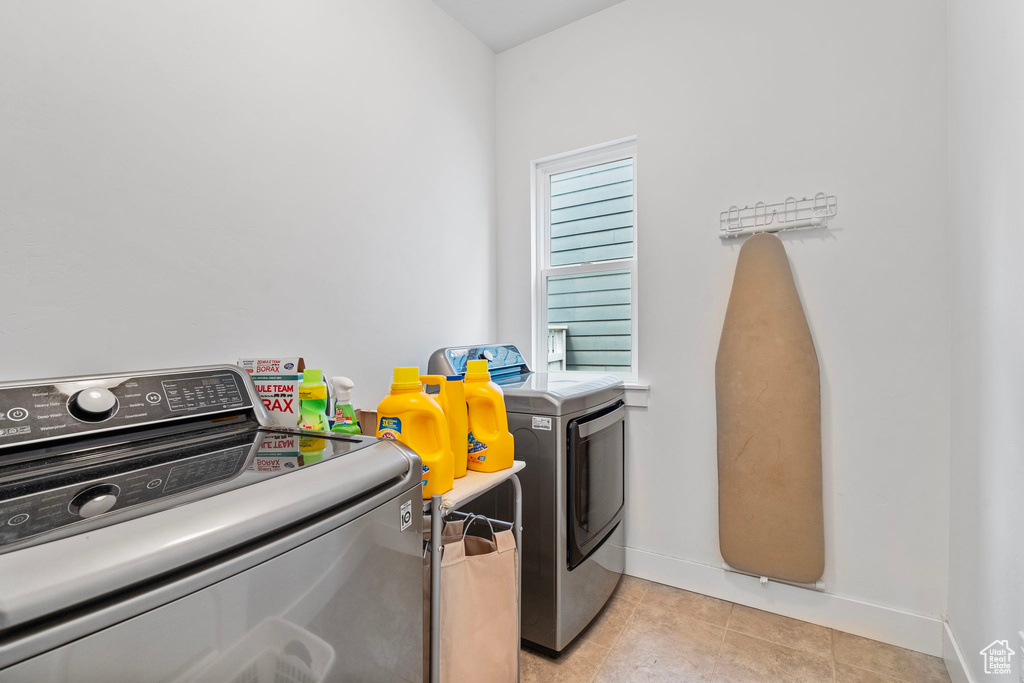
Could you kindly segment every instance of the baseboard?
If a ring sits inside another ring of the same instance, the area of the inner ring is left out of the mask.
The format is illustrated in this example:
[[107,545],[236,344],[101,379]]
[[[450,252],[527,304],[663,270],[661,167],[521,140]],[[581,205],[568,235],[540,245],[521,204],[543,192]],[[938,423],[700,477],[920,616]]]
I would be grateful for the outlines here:
[[720,566],[714,567],[631,548],[626,548],[626,573],[631,575],[828,627],[932,655],[943,657],[944,623],[939,619],[911,613],[850,598],[774,582],[762,587],[757,578],[727,571]]
[[942,655],[952,683],[975,683],[962,652],[948,622],[945,622],[943,632],[943,650]]

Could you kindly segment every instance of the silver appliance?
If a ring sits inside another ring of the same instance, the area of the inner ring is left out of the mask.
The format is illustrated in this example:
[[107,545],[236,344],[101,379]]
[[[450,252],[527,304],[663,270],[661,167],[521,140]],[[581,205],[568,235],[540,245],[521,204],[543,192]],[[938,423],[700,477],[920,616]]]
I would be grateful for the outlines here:
[[412,452],[392,441],[273,428],[251,380],[239,367],[215,366],[161,371],[0,384],[0,681],[264,682],[373,681],[422,682],[424,649],[420,462]]
[[[511,343],[441,348],[432,355],[427,366],[430,374],[465,374],[467,360],[487,359],[492,379],[503,389],[510,430],[515,438],[515,457],[528,463],[520,475],[523,490],[522,575],[522,637],[534,645],[554,653],[562,651],[598,614],[618,583],[624,567],[624,474],[625,414],[623,382],[614,375],[576,372],[532,373],[520,351]],[[511,519],[511,498],[506,490],[499,490],[466,507],[472,511],[503,519]]]

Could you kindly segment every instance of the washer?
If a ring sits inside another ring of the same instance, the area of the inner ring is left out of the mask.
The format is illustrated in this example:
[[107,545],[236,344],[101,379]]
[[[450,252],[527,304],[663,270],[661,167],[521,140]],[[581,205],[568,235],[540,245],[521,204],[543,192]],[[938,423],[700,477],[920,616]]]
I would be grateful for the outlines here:
[[274,428],[249,376],[233,365],[0,384],[0,416],[22,409],[0,422],[0,679],[6,683],[29,681],[246,681],[299,680],[420,681],[423,675],[422,519],[408,512],[421,504],[420,460],[402,445],[370,438]]
[[[545,651],[559,653],[595,618],[614,590],[624,569],[624,513],[625,509],[624,464],[626,416],[623,381],[614,375],[577,372],[533,373],[520,352],[512,343],[440,348],[431,357],[427,367],[430,374],[464,374],[467,360],[487,359],[491,376],[504,392],[509,427],[515,439],[515,457],[528,463],[520,475],[523,490],[522,593],[522,638]],[[480,500],[471,510],[506,519],[511,515],[511,498],[504,489]]]

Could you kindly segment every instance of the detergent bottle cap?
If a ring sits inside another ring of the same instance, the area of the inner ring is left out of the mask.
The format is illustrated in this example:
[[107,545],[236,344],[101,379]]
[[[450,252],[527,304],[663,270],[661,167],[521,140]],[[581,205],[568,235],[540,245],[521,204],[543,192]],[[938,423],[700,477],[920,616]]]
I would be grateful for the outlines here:
[[308,368],[303,371],[303,384],[318,384],[323,382],[323,374],[321,369],[308,369]]
[[467,371],[465,377],[466,381],[478,381],[482,380],[486,381],[490,379],[490,375],[488,371],[488,360],[469,360],[467,363]]
[[399,367],[394,369],[394,379],[390,389],[394,390],[402,390],[421,389],[420,375],[418,367]]
[[355,386],[351,379],[341,376],[335,376],[330,379],[334,392],[336,402],[343,403],[351,403],[351,389]]

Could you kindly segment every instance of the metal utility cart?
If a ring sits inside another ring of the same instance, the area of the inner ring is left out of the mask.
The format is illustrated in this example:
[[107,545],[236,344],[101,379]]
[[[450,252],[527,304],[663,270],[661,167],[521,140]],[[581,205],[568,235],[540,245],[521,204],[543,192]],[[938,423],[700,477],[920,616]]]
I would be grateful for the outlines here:
[[429,683],[440,683],[440,600],[442,536],[443,518],[484,493],[507,481],[512,484],[514,495],[514,519],[511,523],[504,520],[489,520],[494,523],[507,527],[511,524],[516,543],[516,549],[519,554],[517,585],[517,610],[521,591],[521,570],[522,492],[517,473],[525,467],[525,462],[515,460],[512,467],[493,473],[467,472],[466,476],[455,480],[453,489],[442,495],[436,495],[423,503],[423,512],[430,515],[430,584]]

